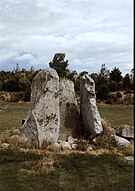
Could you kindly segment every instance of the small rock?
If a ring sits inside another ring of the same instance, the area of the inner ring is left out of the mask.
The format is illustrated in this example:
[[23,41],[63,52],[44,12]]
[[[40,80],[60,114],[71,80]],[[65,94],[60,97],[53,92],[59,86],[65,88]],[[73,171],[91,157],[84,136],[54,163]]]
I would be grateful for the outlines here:
[[90,147],[87,147],[86,152],[92,151],[93,150],[92,146],[88,146]]
[[12,131],[12,135],[20,135],[20,130],[19,129],[15,129]]
[[72,148],[72,144],[73,144],[78,140],[70,136],[68,138],[68,142]]
[[9,147],[9,143],[2,143],[1,146],[1,148],[6,149],[10,148]]
[[62,149],[65,150],[71,150],[72,149],[69,143],[65,141],[62,141],[60,144]]
[[48,150],[53,151],[60,151],[61,149],[61,145],[58,143],[53,143],[47,147]]
[[134,164],[134,157],[132,156],[128,156],[124,157],[124,162],[125,162],[130,165]]
[[127,125],[120,125],[122,126],[118,126],[116,130],[116,133],[117,135],[125,138],[129,138],[134,139],[134,127]]
[[71,147],[73,149],[77,149],[78,145],[79,144],[72,144]]
[[116,135],[114,136],[116,141],[118,145],[126,145],[131,143],[127,140],[123,138]]

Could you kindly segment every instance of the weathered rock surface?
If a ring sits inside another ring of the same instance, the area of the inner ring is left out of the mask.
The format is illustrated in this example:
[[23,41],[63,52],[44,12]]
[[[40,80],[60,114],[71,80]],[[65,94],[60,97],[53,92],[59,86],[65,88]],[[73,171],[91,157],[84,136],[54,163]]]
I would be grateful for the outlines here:
[[128,139],[134,139],[134,127],[127,125],[121,125],[117,127],[116,132],[117,135]]
[[93,137],[101,133],[103,130],[101,122],[101,118],[96,105],[96,100],[95,87],[95,83],[93,79],[87,74],[86,74],[82,77],[80,87],[80,111],[82,122],[83,127],[85,132],[88,137]]
[[79,136],[79,135],[81,128],[81,124],[80,117],[77,105],[77,101],[75,95],[74,87],[74,83],[70,80],[66,79],[61,79],[59,85],[59,92],[60,110],[60,124],[59,139],[66,141],[67,140],[69,136],[75,137]]
[[60,144],[62,150],[71,150],[72,149],[69,143],[65,141],[61,141]]
[[51,151],[55,151],[56,152],[61,150],[61,145],[57,143],[53,143],[46,148]]
[[49,69],[47,70],[43,70],[38,73],[33,80],[31,90],[32,88],[31,97],[31,105],[25,122],[22,127],[21,132],[21,136],[24,141],[29,145],[35,147],[41,147],[43,142],[44,141],[57,142],[59,133],[60,121],[59,102],[59,98],[58,94],[59,90],[59,78],[57,72],[53,69]]
[[122,146],[123,145],[127,145],[131,143],[126,139],[121,137],[120,137],[116,135],[114,137],[117,143],[117,145]]
[[134,163],[134,157],[132,156],[125,156],[124,158],[124,162],[129,165],[133,165]]

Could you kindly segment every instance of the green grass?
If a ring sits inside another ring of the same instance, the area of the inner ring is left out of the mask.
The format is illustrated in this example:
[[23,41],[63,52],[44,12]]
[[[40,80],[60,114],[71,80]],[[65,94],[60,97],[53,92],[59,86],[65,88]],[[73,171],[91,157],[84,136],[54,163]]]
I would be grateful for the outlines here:
[[22,119],[25,118],[26,118],[28,111],[29,107],[29,103],[25,103],[9,102],[0,102],[0,133],[2,134],[4,134],[2,133],[7,134],[14,129],[17,128],[21,127]]
[[113,190],[122,191],[133,191],[133,166],[125,165],[121,158],[117,155],[113,154],[107,154],[105,153],[97,156],[80,152],[76,153],[72,152],[67,154],[63,153],[57,154],[50,154],[55,163],[53,169],[42,169],[42,166],[40,164],[40,171],[36,167],[44,158],[48,156],[46,153],[42,154],[31,154],[23,152],[19,153],[7,151],[1,151],[0,160],[0,190],[3,191],[26,191],[24,190],[31,191],[68,191],[115,191]]
[[[124,150],[125,149],[121,148],[113,152],[113,150],[107,152],[94,151],[90,153],[73,151],[72,152],[48,153],[44,150],[25,150],[21,151],[7,150],[0,150],[0,191],[69,191],[134,191],[134,170],[132,165],[125,164],[123,160],[123,156],[129,155],[133,155],[133,148]],[[8,103],[0,102],[0,130],[1,136],[6,135],[11,131],[16,128],[20,127],[22,119],[26,117],[28,112],[29,107],[29,103]],[[101,117],[102,117],[113,124],[126,124],[133,125],[133,106],[124,106],[98,105],[99,110]],[[51,169],[46,165],[46,161],[50,160],[54,160],[54,167]]]
[[[11,131],[16,128],[20,127],[22,122],[22,118],[26,118],[28,111],[29,107],[29,103],[25,103],[9,102],[0,102],[0,133],[7,133]],[[115,125],[126,124],[134,126],[133,121],[133,109],[134,109],[133,105],[111,105],[97,104],[101,117],[108,121],[110,123]]]
[[108,121],[110,123],[114,125],[121,125],[125,124],[129,125],[134,126],[134,106],[132,105],[121,105],[123,104],[117,105],[109,105],[101,104],[97,104],[101,117]]

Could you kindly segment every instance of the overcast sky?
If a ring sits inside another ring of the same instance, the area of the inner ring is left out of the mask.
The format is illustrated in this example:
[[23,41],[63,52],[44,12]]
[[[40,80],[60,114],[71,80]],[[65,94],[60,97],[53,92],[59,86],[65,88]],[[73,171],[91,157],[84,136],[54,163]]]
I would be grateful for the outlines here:
[[107,67],[110,71],[115,67],[119,68],[123,75],[130,72],[133,67],[133,4],[132,0],[0,0],[0,70],[13,70],[18,62],[21,69],[23,68],[28,69],[32,66],[36,69],[45,69],[49,67],[48,63],[52,60],[55,53],[66,53],[66,58],[69,62],[69,68],[71,71],[76,70],[77,72],[86,71],[91,73],[100,71],[101,65],[105,63]]

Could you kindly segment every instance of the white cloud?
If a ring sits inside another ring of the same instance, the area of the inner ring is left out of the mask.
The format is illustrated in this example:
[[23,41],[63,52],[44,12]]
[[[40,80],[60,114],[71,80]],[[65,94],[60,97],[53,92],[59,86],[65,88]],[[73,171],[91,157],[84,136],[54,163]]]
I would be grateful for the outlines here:
[[132,46],[133,40],[133,4],[132,0],[125,1],[121,0],[101,0],[58,0],[28,0],[1,0],[0,3],[0,70],[12,69],[18,60],[20,67],[25,67],[29,68],[32,64],[37,68],[44,68],[48,67],[48,63],[56,52],[62,52],[66,53],[70,69],[79,71],[83,70],[87,70],[90,72],[98,72],[101,66],[105,62],[109,69],[116,67],[119,67],[123,73],[129,73],[133,66]]

